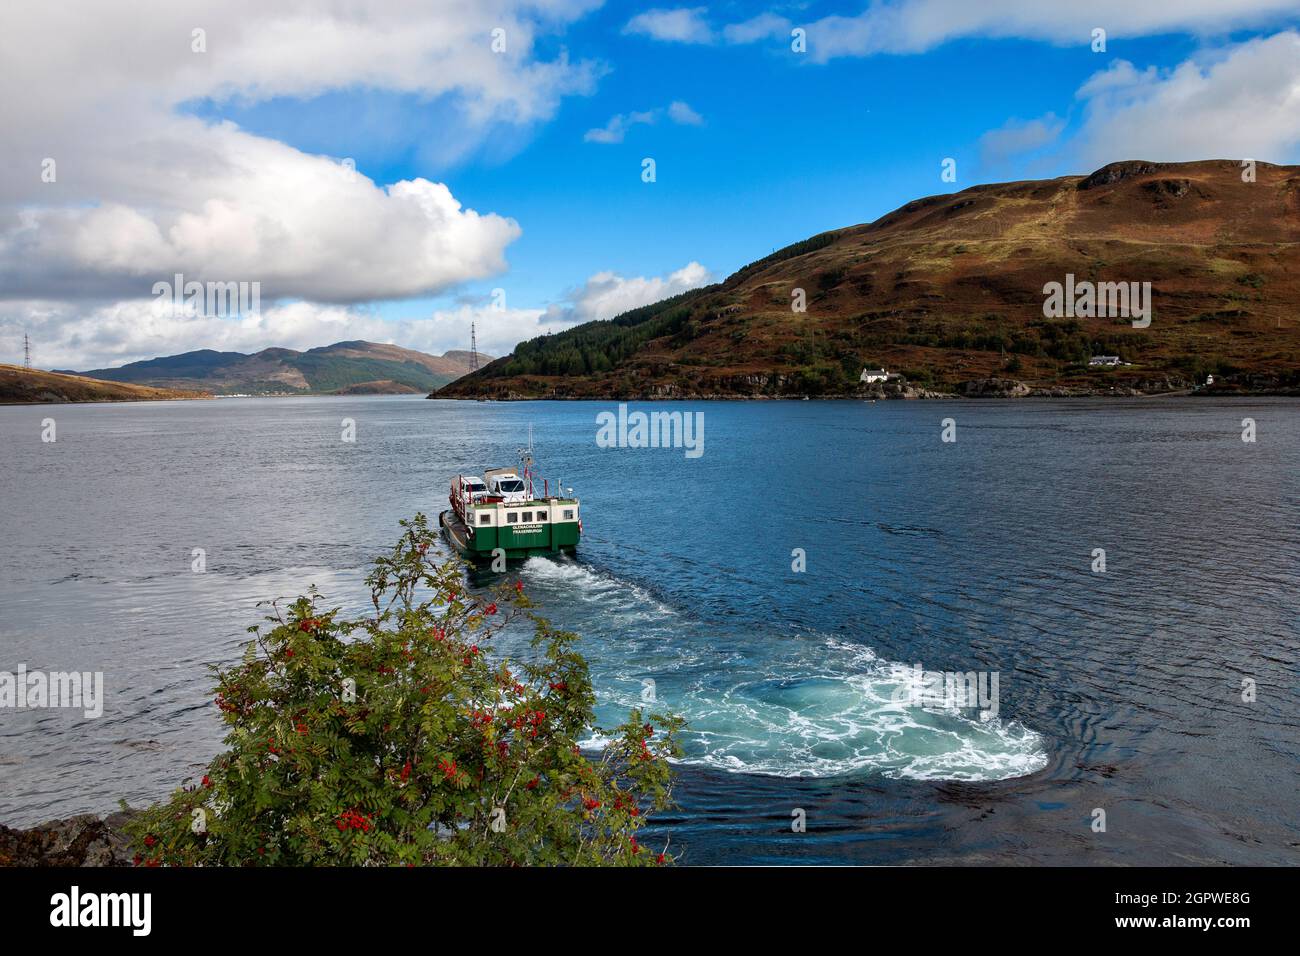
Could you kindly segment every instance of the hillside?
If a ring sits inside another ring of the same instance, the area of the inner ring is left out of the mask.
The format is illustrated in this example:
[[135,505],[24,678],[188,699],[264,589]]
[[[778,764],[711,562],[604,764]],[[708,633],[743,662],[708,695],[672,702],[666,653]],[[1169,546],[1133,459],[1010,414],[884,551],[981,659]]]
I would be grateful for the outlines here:
[[0,364],[0,404],[131,401],[169,400],[212,397],[202,392],[155,388],[130,384],[112,383],[84,377]]
[[[1258,163],[1255,182],[1243,182],[1239,162],[1216,161],[1170,164],[1132,161],[1111,164],[1090,175],[988,185],[914,201],[873,222],[823,233],[756,261],[717,284],[621,315],[522,343],[512,354],[439,390],[438,397],[741,397],[862,394],[861,370],[883,366],[919,389],[976,394],[1160,392],[1190,387],[1214,372],[1220,389],[1284,391],[1300,384],[1300,168]],[[1150,327],[1134,328],[1130,318],[1044,318],[1045,283],[1066,283],[1068,273],[1080,282],[1151,282]],[[1112,368],[1088,367],[1091,355],[1117,355],[1128,364]],[[794,289],[805,289],[806,313],[791,311]]]
[[253,354],[201,350],[131,363],[117,368],[98,369],[76,374],[91,378],[171,388],[201,389],[220,394],[343,393],[360,394],[382,391],[387,393],[422,392],[445,385],[469,371],[469,352],[452,351],[440,357],[391,345],[349,340],[303,352],[272,347]]

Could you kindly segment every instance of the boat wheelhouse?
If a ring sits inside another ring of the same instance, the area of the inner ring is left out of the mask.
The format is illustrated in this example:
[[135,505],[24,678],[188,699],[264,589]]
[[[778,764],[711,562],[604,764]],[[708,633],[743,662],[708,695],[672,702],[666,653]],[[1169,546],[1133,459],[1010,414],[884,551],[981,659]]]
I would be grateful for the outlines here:
[[451,508],[440,515],[441,529],[450,542],[462,555],[475,560],[491,560],[501,552],[509,559],[574,551],[581,535],[580,501],[571,495],[550,494],[550,480],[543,480],[543,494],[536,497],[530,459],[526,458],[522,469],[496,468],[486,470],[483,477],[459,475],[452,478],[449,497]]

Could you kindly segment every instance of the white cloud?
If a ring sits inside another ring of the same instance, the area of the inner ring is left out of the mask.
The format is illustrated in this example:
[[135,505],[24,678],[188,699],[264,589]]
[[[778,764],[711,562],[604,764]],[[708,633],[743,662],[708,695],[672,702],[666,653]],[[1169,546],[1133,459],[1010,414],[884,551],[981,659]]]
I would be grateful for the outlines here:
[[575,323],[611,318],[622,313],[708,284],[713,278],[709,270],[698,262],[694,261],[664,277],[625,277],[611,271],[600,272],[590,277],[582,288],[571,294],[569,301],[565,306]]
[[792,26],[791,22],[784,17],[769,12],[760,14],[746,21],[724,26],[722,33],[727,43],[744,44],[756,42],[780,36],[784,38],[788,37]]
[[653,9],[634,16],[624,28],[624,33],[645,35],[661,41],[693,43],[711,43],[714,37],[705,16],[706,7],[695,8]]
[[1076,94],[1085,103],[1086,117],[1072,148],[1088,169],[1123,157],[1165,161],[1213,158],[1249,158],[1286,163],[1300,159],[1300,33],[1291,30],[1271,37],[1245,42],[1217,52],[1211,60],[1189,60],[1168,71],[1139,70],[1124,60],[1093,76]]
[[83,370],[118,366],[134,361],[206,348],[222,351],[254,352],[271,346],[304,350],[346,340],[358,339],[394,344],[435,354],[468,347],[471,321],[475,322],[480,351],[497,356],[508,354],[518,342],[595,319],[602,319],[707,284],[713,278],[706,268],[694,261],[664,277],[627,277],[608,271],[592,275],[586,283],[545,308],[495,308],[488,304],[464,304],[426,316],[391,320],[363,308],[301,301],[264,307],[259,314],[227,317],[175,311],[167,298],[135,299],[97,305],[35,300],[9,302],[0,318],[0,361],[21,362],[23,333],[31,333],[37,367]]
[[584,141],[605,144],[614,144],[623,142],[627,131],[632,126],[644,124],[653,124],[657,119],[659,111],[658,110],[635,112],[613,115],[605,126],[588,130],[584,136]]
[[[1106,29],[1108,39],[1182,32],[1205,34],[1282,23],[1296,16],[1296,0],[1093,0],[1087,4],[1022,0],[875,0],[862,13],[850,16],[832,15],[807,23],[808,51],[814,61],[823,62],[838,57],[893,53],[920,53],[961,37],[1022,38],[1088,47],[1094,27]],[[790,34],[791,21],[770,11],[716,30],[709,24],[704,7],[653,10],[633,18],[624,30],[671,42],[713,43],[719,35],[730,44],[752,43]]]
[[980,138],[981,161],[987,167],[998,167],[1012,157],[1037,150],[1055,143],[1065,126],[1065,122],[1051,112],[1042,117],[1027,121],[1012,119],[998,129],[987,132]]
[[[445,185],[418,179],[381,187],[335,162],[223,123],[210,124],[183,113],[184,104],[200,100],[254,102],[276,97],[309,97],[332,90],[371,88],[448,100],[483,131],[502,123],[531,123],[551,116],[562,96],[590,91],[599,68],[564,56],[542,62],[532,53],[537,35],[581,14],[590,3],[574,0],[517,4],[501,0],[355,2],[344,5],[274,5],[255,0],[208,3],[147,0],[123,17],[111,4],[0,6],[0,287],[8,299],[102,299],[146,295],[152,282],[178,271],[198,280],[261,281],[264,299],[285,296],[341,303],[433,293],[505,269],[504,249],[521,231],[508,217],[464,209]],[[506,30],[507,53],[491,52],[491,30]],[[57,162],[57,181],[42,182],[42,160]],[[192,30],[205,29],[206,52],[193,52]]]
[[1276,23],[1297,13],[1294,0],[1092,0],[1088,3],[1057,3],[1027,0],[883,0],[856,16],[828,16],[807,25],[809,54],[819,62],[842,56],[860,56],[878,53],[920,53],[959,37],[1023,38],[1088,47],[1094,27],[1103,27],[1109,39],[1178,32],[1209,33]]
[[669,118],[675,123],[682,125],[704,125],[703,117],[686,103],[682,101],[673,101],[668,108]]
[[981,155],[993,167],[1015,157],[1050,147],[1042,158],[1066,159],[1071,170],[1084,173],[1116,160],[1186,161],[1212,158],[1233,159],[1250,158],[1279,163],[1300,161],[1300,32],[1289,31],[1210,51],[1164,71],[1152,66],[1142,70],[1120,59],[1088,79],[1075,94],[1083,106],[1083,117],[1072,135],[1060,138],[1066,123],[1052,114],[1026,122],[1014,120],[980,138]]
[[704,125],[703,117],[683,101],[675,101],[666,108],[658,108],[646,111],[617,114],[611,117],[604,127],[599,127],[588,130],[584,135],[584,141],[605,144],[616,144],[624,141],[627,132],[633,125],[654,125],[665,113],[672,122],[681,125]]

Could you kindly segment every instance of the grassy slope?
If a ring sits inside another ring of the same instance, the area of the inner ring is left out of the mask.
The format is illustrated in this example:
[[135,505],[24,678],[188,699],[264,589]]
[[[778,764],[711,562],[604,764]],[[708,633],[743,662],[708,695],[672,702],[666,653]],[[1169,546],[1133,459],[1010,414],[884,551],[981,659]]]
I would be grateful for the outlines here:
[[[1159,390],[1190,385],[1210,371],[1245,383],[1300,382],[1300,169],[1259,164],[1256,183],[1244,183],[1236,161],[1208,161],[1187,164],[1115,163],[1087,177],[990,185],[915,201],[873,223],[824,233],[747,266],[721,283],[617,317],[523,344],[511,356],[441,389],[438,397],[483,396],[629,397],[706,395],[853,394],[861,368],[868,365],[903,371],[911,382],[943,389],[995,374],[1041,387],[1108,388],[1113,385]],[[1134,329],[1126,318],[1045,319],[1043,285],[1069,274],[1096,281],[1150,281],[1155,307],[1150,329]],[[1134,365],[1121,369],[1089,370],[1087,356],[1119,353]],[[793,313],[789,302],[794,288],[806,290],[807,313]]]
[[121,383],[107,382],[95,379],[0,364],[0,404],[167,400],[210,397],[208,393],[157,388]]

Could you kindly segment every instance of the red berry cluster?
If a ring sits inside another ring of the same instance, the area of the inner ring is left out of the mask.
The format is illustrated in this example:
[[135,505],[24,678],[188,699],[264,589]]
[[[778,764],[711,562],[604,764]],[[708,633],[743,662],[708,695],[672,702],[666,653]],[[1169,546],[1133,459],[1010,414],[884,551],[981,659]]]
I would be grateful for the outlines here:
[[370,816],[354,808],[342,812],[336,820],[336,826],[341,833],[350,830],[359,830],[363,832],[369,832],[373,827]]
[[536,738],[540,730],[544,727],[546,716],[545,711],[539,710],[518,715],[511,721],[516,730],[527,731],[530,737]]

